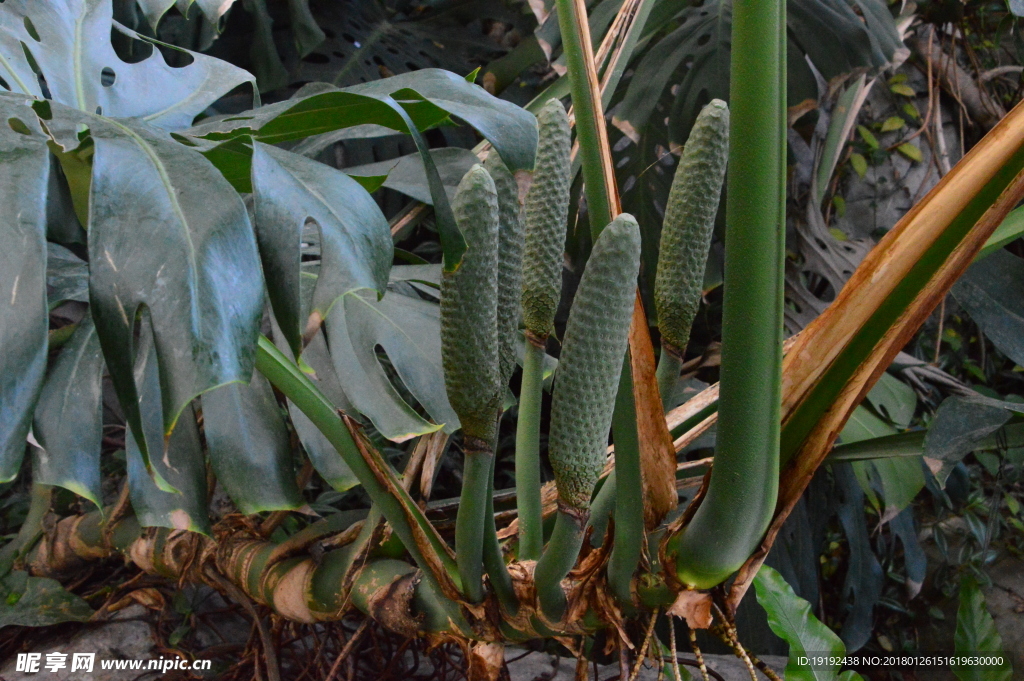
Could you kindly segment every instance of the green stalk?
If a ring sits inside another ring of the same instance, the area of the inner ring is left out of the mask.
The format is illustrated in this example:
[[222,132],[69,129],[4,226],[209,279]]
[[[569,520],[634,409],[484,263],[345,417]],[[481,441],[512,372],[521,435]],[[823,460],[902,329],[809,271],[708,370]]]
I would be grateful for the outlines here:
[[544,346],[533,343],[528,333],[525,349],[518,413],[515,460],[517,503],[519,526],[519,560],[538,560],[543,548],[541,487],[539,458],[539,445],[543,376]]
[[[256,368],[306,415],[337,450],[396,533],[422,571],[427,582],[441,598],[445,592],[440,579],[451,580],[459,588],[457,567],[449,555],[448,550],[420,509],[396,481],[394,494],[382,483],[363,457],[338,411],[310,380],[265,337],[260,336],[256,357]],[[417,540],[418,534],[425,535],[431,555],[427,555]],[[394,475],[386,461],[377,453],[380,468]],[[452,614],[459,617],[456,606],[451,603]]]
[[607,570],[609,584],[615,597],[627,608],[632,609],[633,601],[631,588],[633,576],[640,561],[645,532],[644,517],[644,498],[635,419],[635,408],[632,388],[632,376],[627,357],[623,366],[612,425],[616,456],[615,518],[614,541]]
[[596,239],[605,226],[614,218],[615,202],[610,190],[614,182],[614,176],[610,168],[605,169],[605,158],[610,159],[607,136],[599,126],[604,125],[596,72],[591,67],[594,63],[593,49],[590,38],[589,27],[583,3],[576,0],[556,0],[556,4],[575,118],[575,125],[586,195],[592,238]]
[[490,583],[501,606],[507,614],[514,615],[518,610],[519,605],[497,536],[494,507],[494,479],[495,457],[492,457],[486,499],[483,560],[485,569],[490,579]]
[[488,480],[490,476],[494,455],[490,446],[467,437],[463,470],[463,481],[455,532],[456,558],[460,577],[464,586],[463,591],[469,601],[477,603],[483,599],[483,554],[486,521]]
[[562,618],[567,604],[566,597],[560,582],[574,566],[583,543],[584,533],[589,515],[589,511],[572,507],[560,502],[554,525],[547,549],[537,564],[534,577],[538,598],[543,614],[552,622],[557,622]]
[[670,408],[672,395],[680,374],[683,359],[663,345],[657,367],[656,374],[659,390],[662,399],[663,407],[667,412]]
[[591,543],[594,548],[601,546],[603,542],[611,515],[614,511],[616,500],[617,475],[614,466],[605,479],[600,483],[591,505],[591,513],[588,523],[593,529],[591,536]]
[[707,495],[688,526],[669,541],[669,550],[676,555],[676,572],[681,582],[700,588],[715,587],[741,566],[760,542],[772,518],[778,494],[782,340],[782,272],[780,260],[785,241],[782,214],[785,114],[783,96],[785,57],[785,0],[734,0],[730,102],[731,111],[722,356],[718,438],[715,461]]

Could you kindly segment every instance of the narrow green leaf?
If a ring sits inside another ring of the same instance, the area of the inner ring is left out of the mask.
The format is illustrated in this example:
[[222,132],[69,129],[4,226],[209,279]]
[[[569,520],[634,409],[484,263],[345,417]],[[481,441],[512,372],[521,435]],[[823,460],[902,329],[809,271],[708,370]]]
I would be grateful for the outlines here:
[[36,449],[37,464],[33,482],[64,487],[102,507],[100,457],[102,441],[102,385],[104,363],[98,337],[91,316],[87,313],[49,372],[35,411],[33,431],[42,449]]
[[972,576],[968,574],[962,579],[954,640],[954,647],[956,655],[994,657],[1000,659],[1002,664],[988,665],[957,665],[950,668],[960,681],[1009,681],[1013,676],[1013,671],[1008,657],[1001,648],[1003,644],[993,618],[987,610],[984,596],[978,584]]
[[842,658],[846,651],[843,642],[835,633],[815,617],[808,602],[798,597],[790,586],[777,571],[763,564],[754,579],[757,602],[766,610],[770,629],[789,644],[789,660],[784,674],[786,681],[832,681],[838,677],[839,666],[810,666],[800,664],[799,658],[809,654]]
[[290,510],[303,506],[304,500],[296,484],[292,453],[287,428],[269,382],[260,373],[254,373],[249,385],[233,383],[206,393],[202,399],[205,433],[210,462],[220,483],[242,513],[251,514],[265,511]]
[[975,262],[1000,249],[1024,235],[1024,208],[1017,208],[1009,214],[991,236],[976,258]]
[[5,95],[0,98],[0,210],[0,481],[9,481],[17,475],[23,458],[35,402],[43,383],[47,360],[46,229],[46,199],[50,165],[46,142],[34,112],[23,103],[24,97]]

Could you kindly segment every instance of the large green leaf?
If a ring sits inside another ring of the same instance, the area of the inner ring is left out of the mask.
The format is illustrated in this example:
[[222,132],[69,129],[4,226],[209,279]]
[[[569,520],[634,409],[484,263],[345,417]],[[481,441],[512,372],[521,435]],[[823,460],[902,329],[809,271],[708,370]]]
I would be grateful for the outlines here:
[[1001,248],[970,267],[953,287],[951,291],[958,302],[966,308],[971,317],[980,325],[987,338],[1001,351],[1019,365],[1024,366],[1024,260]]
[[210,462],[219,481],[242,513],[251,514],[265,511],[290,510],[301,506],[305,503],[296,484],[293,460],[287,428],[269,382],[259,372],[254,372],[250,385],[230,384],[206,393],[202,398],[204,429]]
[[[194,62],[184,68],[172,68],[165,62],[160,50],[154,48],[148,58],[136,63],[126,63],[120,59],[111,44],[112,28],[137,38],[133,32],[114,23],[111,0],[6,0],[0,8],[0,76],[11,90],[39,97],[48,96],[56,101],[88,112],[120,117],[134,117],[164,129],[187,128],[196,116],[218,99],[239,85],[254,82],[250,74],[224,61],[188,51]],[[33,61],[45,80],[45,90],[33,67]],[[213,0],[202,0],[212,6]]]
[[69,250],[57,244],[47,242],[47,271],[48,305],[51,310],[58,305],[67,301],[88,302],[88,281],[89,275],[88,264]]
[[839,665],[815,665],[801,664],[799,659],[810,655],[841,658],[845,655],[846,649],[841,639],[824,624],[814,616],[809,603],[798,596],[778,572],[767,565],[762,565],[754,579],[757,601],[765,610],[768,616],[768,623],[773,632],[789,644],[789,659],[784,674],[786,681],[832,681],[839,678]]
[[1016,412],[1024,411],[1023,405],[991,399],[980,395],[970,396],[953,396],[943,401],[936,412],[924,441],[924,457],[942,463],[935,475],[940,485],[944,486],[949,474],[960,460],[979,445],[984,439],[1006,424]]
[[193,5],[198,6],[211,22],[216,22],[229,10],[236,0],[138,0],[138,3],[151,26],[156,27],[163,16],[171,7],[176,5],[183,14],[187,14]]
[[[440,312],[437,304],[390,291],[381,301],[359,292],[344,297],[332,310],[326,324],[327,337],[333,362],[347,398],[358,411],[368,417],[381,434],[391,440],[400,441],[436,430],[442,426],[451,433],[459,427],[458,419],[447,400],[440,354]],[[381,347],[403,386],[432,419],[433,423],[420,416],[393,384],[376,353],[377,346]]]
[[0,579],[0,628],[12,625],[34,627],[42,627],[69,621],[80,622],[88,620],[93,612],[87,603],[79,597],[65,590],[61,584],[53,579],[29,576],[26,572],[18,570],[9,573]]
[[46,142],[33,111],[22,103],[24,98],[7,95],[0,98],[0,244],[0,481],[9,481],[17,475],[25,450],[34,404],[44,378],[47,356],[46,235],[46,201],[50,164]]
[[[345,173],[354,177],[371,177],[386,176],[382,186],[399,192],[429,205],[434,204],[430,191],[428,175],[421,156],[417,153],[386,161],[344,168]],[[449,197],[453,198],[459,183],[463,177],[473,165],[481,161],[472,151],[456,147],[447,147],[431,150],[431,155]]]
[[[393,255],[393,246],[387,221],[374,200],[357,182],[340,171],[290,152],[256,142],[253,159],[253,182],[256,227],[270,298],[276,318],[295,355],[300,353],[308,314],[315,313],[323,320],[337,299],[346,293],[363,288],[384,292]],[[309,311],[302,308],[301,266],[303,230],[309,221],[319,227],[319,271]]]
[[398,101],[419,130],[424,130],[455,116],[470,125],[492,143],[511,170],[532,169],[537,139],[536,123],[533,115],[509,102],[494,97],[478,86],[452,73],[438,69],[426,69],[341,89],[321,84],[310,86],[291,99],[252,111],[201,124],[188,131],[192,136],[221,141],[242,135],[251,135],[262,142],[273,143],[301,138],[363,124],[375,124],[405,133],[409,132],[406,122],[389,101]]
[[[196,420],[191,404],[187,406],[178,425],[167,439],[161,457],[153,457],[147,466],[138,442],[163,440],[161,410],[161,381],[157,359],[158,354],[147,324],[143,324],[140,336],[139,358],[134,367],[135,380],[139,386],[139,403],[142,425],[147,431],[143,437],[133,432],[129,423],[126,444],[128,483],[132,509],[143,527],[162,527],[199,532],[208,534],[210,529],[207,507],[206,467]],[[157,480],[165,481],[162,486],[157,486]]]
[[869,392],[866,399],[875,410],[899,428],[908,428],[913,418],[917,404],[917,396],[912,388],[890,374],[883,373],[876,384]]
[[254,361],[254,348],[263,311],[263,282],[256,241],[244,204],[236,192],[200,153],[171,140],[158,131],[133,123],[84,115],[56,104],[47,126],[58,142],[69,148],[78,141],[77,128],[84,122],[89,128],[95,148],[90,199],[89,251],[91,311],[113,384],[146,466],[161,454],[163,438],[145,441],[137,389],[132,374],[137,314],[145,310],[154,330],[162,400],[163,435],[169,435],[181,411],[197,395],[224,383],[249,381]]
[[[925,485],[920,456],[889,457],[879,457],[863,461],[853,461],[851,465],[864,492],[880,516],[883,523],[888,521],[909,505]],[[847,444],[894,436],[897,432],[895,428],[864,407],[859,405],[854,411],[841,433],[842,443]],[[891,413],[906,415],[908,410],[912,415],[912,407],[898,406],[902,398],[893,399],[893,393],[886,391],[886,387],[895,388],[894,384],[904,385],[893,378],[893,384],[879,383],[884,388],[876,393],[873,403],[880,405],[885,404]]]
[[35,410],[34,434],[41,448],[36,451],[37,463],[34,482],[64,487],[90,500],[98,506],[102,504],[100,457],[103,424],[102,385],[104,362],[96,330],[90,317],[86,315],[50,370]]
[[962,681],[1009,681],[1013,676],[1013,671],[1008,657],[1002,649],[1002,641],[993,619],[986,607],[984,596],[973,576],[968,574],[962,579],[954,640],[955,654],[971,657],[978,656],[997,658],[1002,664],[970,665],[956,665],[951,668],[954,674]]
[[[636,65],[632,79],[615,117],[615,124],[634,139],[646,125],[672,83],[670,126],[673,142],[684,143],[690,126],[702,106],[712,98],[728,99],[732,9],[731,0],[709,0],[700,4],[664,3],[654,9],[648,27],[671,27],[669,33],[648,41],[648,48]],[[791,0],[788,4],[789,67],[790,105],[808,98],[817,99],[815,81],[804,58],[804,54],[826,79],[861,68],[884,66],[901,44],[889,11],[881,0]]]

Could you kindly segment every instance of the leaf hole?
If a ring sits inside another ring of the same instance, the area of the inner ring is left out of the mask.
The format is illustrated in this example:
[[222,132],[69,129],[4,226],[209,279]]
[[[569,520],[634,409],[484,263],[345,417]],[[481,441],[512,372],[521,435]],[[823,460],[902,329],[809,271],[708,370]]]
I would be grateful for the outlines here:
[[326,55],[318,53],[312,53],[302,58],[303,62],[314,64],[326,64],[330,63],[330,58]]
[[836,293],[834,288],[828,280],[816,272],[809,270],[805,270],[801,272],[801,277],[809,292],[817,298],[825,302],[832,302],[835,298]]
[[11,90],[11,88],[7,82],[1,77],[0,78],[0,87],[1,87],[7,90]]
[[30,136],[31,132],[27,125],[20,119],[15,117],[8,119],[8,126],[15,132],[23,135]]
[[697,41],[697,46],[702,46],[706,44],[710,41],[711,37],[711,33],[707,33],[700,36]]
[[112,87],[116,81],[117,76],[114,70],[109,67],[104,67],[101,72],[101,83],[103,87]]
[[348,42],[358,47],[359,45],[355,38],[351,35],[347,33],[342,33],[342,37]]
[[41,38],[36,28],[29,17],[25,16],[24,19],[24,25],[26,30],[33,39],[37,42],[41,42]]
[[334,31],[328,28],[322,28],[324,35],[329,39],[334,39],[338,36]]

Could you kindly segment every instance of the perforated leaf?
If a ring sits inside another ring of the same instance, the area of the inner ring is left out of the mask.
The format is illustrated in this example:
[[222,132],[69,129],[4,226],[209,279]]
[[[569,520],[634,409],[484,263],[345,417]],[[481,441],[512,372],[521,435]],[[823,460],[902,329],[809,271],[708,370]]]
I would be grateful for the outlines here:
[[[672,27],[671,31],[653,40],[638,63],[614,123],[633,137],[651,120],[654,110],[671,84],[673,91],[668,97],[673,141],[682,143],[700,108],[712,98],[728,99],[732,0],[709,0],[699,5],[685,5],[674,13],[669,5],[653,13],[651,23]],[[826,79],[864,67],[881,67],[890,59],[900,42],[887,7],[881,0],[857,0],[858,12],[846,0],[790,0],[788,7],[790,105],[817,96],[815,82],[802,56],[807,56]]]
[[[253,184],[255,199],[255,220],[270,297],[276,317],[295,354],[299,355],[308,313],[316,313],[322,320],[339,297],[360,288],[372,289],[382,294],[386,286],[393,247],[387,222],[376,203],[358,183],[341,171],[284,150],[256,143],[253,162]],[[320,267],[309,311],[303,310],[300,279],[302,231],[310,221],[320,228],[318,237]]]
[[[188,53],[194,61],[184,68],[171,68],[156,48],[148,58],[130,65],[119,58],[111,45],[111,31],[114,26],[111,0],[7,0],[0,9],[0,76],[10,90],[40,97],[47,95],[58,102],[85,111],[120,117],[136,117],[164,129],[187,128],[196,116],[222,96],[239,85],[255,82],[250,74],[226,62],[196,53]],[[45,91],[30,62],[37,64],[45,81]],[[117,25],[117,29],[128,35],[138,36],[128,29]],[[214,0],[207,0],[203,3],[212,7]]]
[[7,481],[17,475],[25,450],[35,400],[41,387],[46,368],[47,346],[46,247],[46,195],[50,166],[46,142],[33,111],[22,103],[23,97],[0,96],[0,218],[0,481]]
[[[459,428],[459,422],[447,400],[441,363],[439,305],[391,291],[379,302],[364,293],[348,294],[333,308],[326,324],[327,336],[334,365],[346,396],[357,410],[368,417],[381,434],[392,440],[399,441],[437,430],[442,426],[450,433]],[[393,384],[375,351],[378,346],[382,349],[409,396],[420,404],[431,420],[424,419]]]
[[[179,414],[195,396],[214,387],[234,381],[248,381],[253,366],[255,342],[263,312],[263,279],[253,230],[240,197],[202,155],[148,127],[91,116],[53,104],[53,119],[46,123],[57,140],[70,146],[78,142],[77,127],[88,124],[95,150],[92,173],[89,237],[91,311],[113,383],[127,420],[137,438],[151,431],[143,429],[138,392],[132,376],[136,315],[143,311],[154,331],[162,403],[163,435],[170,434]],[[163,436],[138,443],[144,465],[161,456]]]

